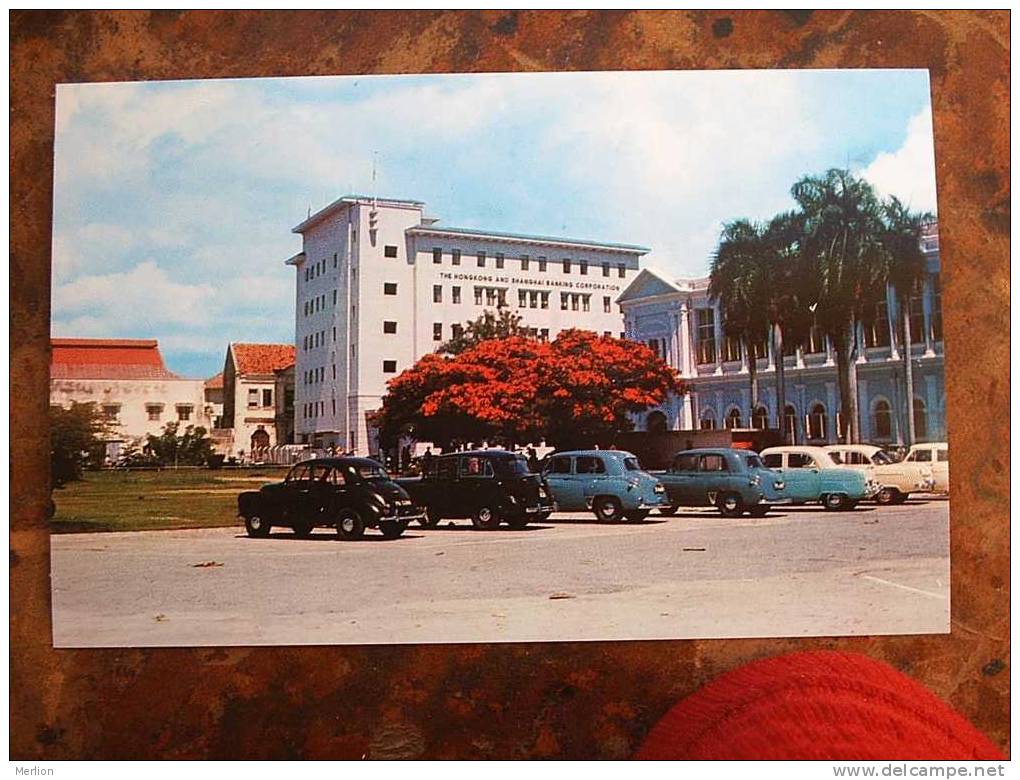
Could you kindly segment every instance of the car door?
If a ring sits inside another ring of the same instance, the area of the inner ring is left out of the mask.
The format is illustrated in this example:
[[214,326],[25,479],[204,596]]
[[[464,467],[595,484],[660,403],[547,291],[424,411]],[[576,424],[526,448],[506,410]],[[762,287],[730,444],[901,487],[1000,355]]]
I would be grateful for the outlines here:
[[559,509],[563,511],[574,511],[585,509],[583,491],[578,489],[573,472],[572,457],[568,455],[555,455],[550,458],[545,476],[547,482]]
[[698,454],[684,453],[678,453],[663,480],[671,506],[698,506],[695,500],[696,484],[698,477]]
[[934,459],[932,465],[932,473],[935,483],[935,490],[942,492],[949,492],[949,452],[948,445],[938,445],[933,449],[935,450]]
[[319,524],[327,523],[327,515],[333,510],[334,482],[336,469],[332,465],[326,464],[312,464],[310,478],[305,483],[302,519]]
[[821,483],[819,466],[809,454],[797,451],[784,453],[784,477],[787,492],[795,501],[811,501],[818,500],[821,492]]
[[307,495],[311,477],[311,466],[307,464],[298,464],[289,473],[284,483],[278,511],[282,522],[290,522],[305,516],[306,511]]
[[437,462],[434,475],[427,486],[425,492],[428,508],[439,516],[446,517],[464,517],[470,512],[462,493],[460,481],[458,477],[459,457],[453,455],[440,457]]
[[610,480],[604,460],[597,456],[575,456],[574,461],[574,477],[577,486],[580,491],[580,497],[582,508],[586,508],[591,500],[597,495],[605,495],[614,493],[609,484]]
[[458,476],[459,494],[463,503],[454,516],[464,516],[473,514],[478,507],[486,506],[495,509],[499,501],[494,500],[493,491],[494,472],[491,460],[480,455],[473,454],[460,456]]
[[933,449],[928,446],[925,446],[914,449],[909,453],[905,461],[914,470],[918,472],[922,470],[930,470],[936,482],[936,490],[943,490],[948,489],[940,487],[938,477],[934,474]]
[[720,494],[733,491],[730,473],[726,457],[721,453],[702,453],[698,459],[698,475],[692,482],[691,490],[693,505],[700,506],[715,505],[717,499]]

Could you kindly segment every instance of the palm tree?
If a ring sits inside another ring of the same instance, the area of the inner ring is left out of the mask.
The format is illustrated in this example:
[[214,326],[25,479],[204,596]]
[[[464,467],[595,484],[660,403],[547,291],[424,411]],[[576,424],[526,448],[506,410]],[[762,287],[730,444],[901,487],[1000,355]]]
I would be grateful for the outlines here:
[[717,249],[712,258],[708,295],[712,302],[719,302],[726,335],[739,340],[748,362],[752,416],[758,407],[759,391],[754,346],[767,338],[769,326],[766,304],[768,272],[764,239],[764,226],[746,219],[738,219],[724,224]]
[[802,211],[804,231],[801,249],[806,264],[813,268],[817,285],[816,317],[819,325],[831,339],[836,356],[841,412],[841,439],[857,443],[860,439],[856,374],[856,360],[858,352],[857,325],[885,285],[882,211],[881,206],[870,184],[846,170],[831,169],[822,175],[804,177],[793,186],[791,193]]
[[907,431],[907,446],[913,444],[915,439],[915,423],[913,411],[913,383],[909,305],[911,294],[926,276],[927,270],[925,257],[920,245],[921,235],[924,226],[934,218],[930,213],[912,212],[894,196],[882,204],[884,223],[881,239],[885,252],[886,269],[885,274],[888,282],[893,288],[897,306],[902,318]]

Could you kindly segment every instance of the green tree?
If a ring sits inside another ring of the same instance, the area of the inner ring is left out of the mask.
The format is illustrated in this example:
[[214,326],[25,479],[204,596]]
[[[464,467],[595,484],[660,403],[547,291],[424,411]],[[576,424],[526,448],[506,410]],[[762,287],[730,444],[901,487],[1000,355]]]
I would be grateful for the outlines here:
[[104,437],[107,433],[106,422],[94,403],[74,403],[68,409],[54,404],[50,409],[51,467],[51,477],[53,485],[58,487],[81,478],[85,465],[101,463],[104,449]]
[[923,281],[927,273],[926,260],[920,244],[923,227],[933,219],[933,214],[910,211],[903,203],[893,196],[882,204],[884,221],[884,227],[881,234],[881,241],[885,250],[886,278],[893,290],[903,329],[903,353],[905,385],[907,445],[913,444],[915,439],[915,424],[913,412],[913,369],[912,365],[909,305],[911,295]]
[[460,333],[443,344],[437,351],[441,354],[457,355],[473,347],[484,341],[519,336],[528,337],[528,330],[521,325],[522,317],[512,311],[504,304],[495,311],[486,310],[476,319],[465,324]]
[[169,466],[188,465],[205,465],[213,452],[212,441],[208,438],[206,429],[201,426],[187,426],[183,434],[179,434],[179,422],[170,422],[165,425],[162,433],[158,436],[151,434],[147,435],[147,442],[144,449],[150,455],[161,465]]
[[801,248],[805,264],[815,280],[815,314],[818,324],[831,340],[836,357],[841,409],[841,437],[847,442],[858,442],[860,438],[857,391],[856,362],[858,351],[857,326],[866,316],[885,284],[882,208],[870,184],[846,170],[831,169],[821,176],[804,176],[792,187],[792,194],[802,211],[803,229]]

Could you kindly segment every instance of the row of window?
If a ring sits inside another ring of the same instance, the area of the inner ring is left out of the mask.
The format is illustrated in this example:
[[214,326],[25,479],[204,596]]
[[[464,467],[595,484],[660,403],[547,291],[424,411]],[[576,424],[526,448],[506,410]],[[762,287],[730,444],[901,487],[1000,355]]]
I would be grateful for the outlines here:
[[[307,351],[311,349],[319,348],[325,346],[327,331],[323,330],[307,334],[303,338],[302,343],[303,351]],[[335,344],[337,338],[336,327],[332,327],[332,339]]]
[[[485,268],[489,259],[488,254],[484,251],[479,251],[474,254],[477,268]],[[520,271],[529,271],[532,260],[531,255],[523,254],[519,256]],[[452,266],[460,266],[462,259],[461,249],[453,249],[449,251]],[[438,247],[433,247],[432,254],[434,264],[443,264],[444,249]],[[506,260],[504,253],[496,253],[492,258],[496,269],[504,269]],[[546,272],[548,267],[548,259],[544,256],[539,256],[535,258],[539,272]],[[562,265],[564,274],[571,274],[575,261],[569,258],[562,258]],[[577,260],[576,264],[580,275],[587,275],[589,268],[588,260]],[[601,266],[603,276],[607,277],[611,275],[612,265],[604,261]],[[626,264],[617,264],[617,273],[620,278],[626,278]]]
[[[878,399],[873,405],[871,415],[871,424],[872,436],[878,440],[891,439],[893,434],[893,415],[891,405],[885,399]],[[807,440],[827,440],[829,431],[829,418],[825,405],[819,402],[812,405],[803,422]],[[927,438],[927,407],[923,399],[914,397],[913,408],[915,435],[919,439]],[[751,415],[750,424],[752,428],[763,430],[769,428],[769,414],[766,407],[760,405]],[[723,421],[724,426],[730,430],[744,427],[741,410],[733,406],[727,413]],[[700,426],[701,430],[715,430],[717,426],[715,411],[709,408],[701,413]],[[785,423],[787,431],[795,431],[797,414],[793,405],[787,405],[784,411]]]
[[[311,265],[306,265],[304,271],[304,281],[308,282],[324,274],[327,269],[327,260],[323,259]],[[334,252],[332,260],[332,266],[334,269],[338,267],[338,254]]]
[[[318,384],[324,382],[326,378],[326,370],[324,366],[305,370],[303,376],[303,383],[306,385]],[[336,365],[332,364],[332,379],[336,381]]]
[[[327,295],[324,293],[304,301],[304,315],[308,317],[326,309],[327,303]],[[338,292],[335,288],[332,292],[332,304],[335,308],[338,298]]]
[[268,408],[273,408],[273,390],[269,388],[249,388],[247,392],[247,409]]
[[[122,404],[102,404],[101,410],[104,420],[110,423],[117,424],[119,421]],[[145,407],[148,420],[153,421],[161,421],[165,406],[161,403],[146,403]],[[175,408],[178,421],[190,421],[195,407],[189,404],[177,404]]]

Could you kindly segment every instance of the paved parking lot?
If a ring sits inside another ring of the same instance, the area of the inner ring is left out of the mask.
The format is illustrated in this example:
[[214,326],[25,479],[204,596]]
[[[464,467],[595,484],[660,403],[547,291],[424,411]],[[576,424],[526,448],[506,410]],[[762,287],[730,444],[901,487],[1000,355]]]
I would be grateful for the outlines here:
[[548,522],[520,531],[475,532],[465,521],[428,530],[412,526],[402,538],[388,542],[371,530],[361,542],[341,543],[327,528],[302,541],[281,530],[264,540],[245,538],[242,528],[58,535],[51,538],[54,638],[57,647],[506,641],[821,635],[945,632],[949,626],[949,503],[934,498],[881,509],[863,505],[853,512],[832,513],[804,507],[772,512],[766,519],[724,519],[714,512],[685,511],[672,518],[651,516],[643,524],[601,525],[588,515],[554,515]]

